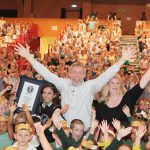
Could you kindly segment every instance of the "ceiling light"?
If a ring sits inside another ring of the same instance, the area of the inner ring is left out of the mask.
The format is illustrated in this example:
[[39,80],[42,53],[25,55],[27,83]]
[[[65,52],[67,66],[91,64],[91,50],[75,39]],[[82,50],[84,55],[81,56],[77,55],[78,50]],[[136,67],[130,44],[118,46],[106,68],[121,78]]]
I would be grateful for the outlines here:
[[78,6],[76,4],[72,4],[71,6],[72,8],[76,8]]

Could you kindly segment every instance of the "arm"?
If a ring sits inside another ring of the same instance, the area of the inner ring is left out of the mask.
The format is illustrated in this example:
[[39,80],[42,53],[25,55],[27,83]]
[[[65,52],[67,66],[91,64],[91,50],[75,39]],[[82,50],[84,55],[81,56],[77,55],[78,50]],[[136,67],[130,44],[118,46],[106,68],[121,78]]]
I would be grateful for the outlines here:
[[102,132],[104,135],[104,142],[108,141],[108,135],[109,125],[108,125],[106,120],[103,120],[100,125],[100,128]]
[[16,102],[15,104],[11,104],[9,107],[9,111],[10,113],[8,119],[8,135],[11,140],[14,139],[13,125],[14,116],[14,112],[16,109]]
[[127,117],[129,121],[130,125],[132,120],[133,119],[131,115],[129,107],[126,105],[124,105],[122,109],[122,110]]
[[29,61],[33,67],[38,73],[44,77],[44,79],[54,84],[58,89],[59,90],[60,90],[64,87],[63,83],[64,85],[64,80],[61,78],[60,78],[56,75],[49,71],[44,65],[40,64],[37,60],[33,58],[29,52],[29,48],[28,46],[24,47],[23,45],[19,44],[15,47],[15,51],[16,51],[15,53],[23,57]]
[[52,119],[50,117],[44,125],[43,125],[45,129],[48,129],[52,124]]
[[134,144],[133,143],[134,149],[136,146],[139,150],[141,144],[141,140],[144,135],[146,132],[146,127],[144,126],[140,126],[136,131],[136,136]]
[[61,113],[60,109],[56,109],[52,116],[52,120],[56,128],[57,128],[56,133],[60,139],[62,143],[62,145],[64,149],[68,149],[70,147],[69,140],[67,136],[61,126],[61,124],[59,120],[60,113]]
[[95,140],[94,135],[95,131],[98,126],[98,121],[94,119],[93,118],[91,125],[91,127],[89,133],[90,133],[88,137],[88,140],[90,140],[94,141]]
[[35,125],[36,131],[39,137],[40,142],[43,148],[43,150],[53,150],[51,146],[47,140],[44,134],[44,128],[41,124],[37,123]]
[[119,61],[108,69],[98,77],[96,79],[92,80],[93,84],[93,87],[92,87],[94,91],[92,92],[96,92],[96,93],[101,90],[101,89],[112,77],[116,75],[116,74],[119,70],[120,68],[125,62],[127,60],[134,56],[135,52],[136,51],[132,49],[131,50],[129,46],[127,49],[123,49],[122,52],[122,56]]
[[23,104],[22,107],[22,108],[25,113],[27,121],[30,125],[32,129],[32,133],[35,134],[35,131],[34,122],[31,116],[29,111],[28,106],[27,104]]
[[143,90],[144,89],[150,80],[150,67],[142,77],[140,81],[140,86]]
[[132,128],[130,127],[126,128],[121,128],[118,132],[118,134],[111,144],[105,149],[108,150],[113,150],[117,149],[120,144],[122,144],[121,139],[126,136],[131,132]]
[[12,86],[7,86],[5,89],[0,92],[0,96],[2,96],[8,91],[12,89]]

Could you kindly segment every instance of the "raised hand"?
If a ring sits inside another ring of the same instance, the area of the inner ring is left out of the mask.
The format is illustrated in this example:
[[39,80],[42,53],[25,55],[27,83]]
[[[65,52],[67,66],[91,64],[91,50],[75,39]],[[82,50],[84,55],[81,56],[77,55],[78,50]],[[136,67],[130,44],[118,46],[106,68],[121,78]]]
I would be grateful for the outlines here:
[[17,54],[27,59],[30,57],[31,57],[29,50],[29,46],[27,44],[25,48],[22,44],[19,43],[19,44],[15,46],[15,54]]
[[117,132],[121,129],[121,125],[120,121],[114,118],[113,119],[112,123],[114,127],[117,131]]
[[27,104],[23,104],[22,107],[23,111],[25,112],[29,111],[29,109]]
[[8,91],[12,90],[12,86],[10,85],[9,85],[4,89],[7,91]]
[[36,123],[35,122],[34,126],[36,130],[36,132],[38,135],[39,137],[41,134],[45,134],[44,133],[45,128],[42,126],[40,122]]
[[95,120],[92,120],[90,132],[92,134],[94,134],[95,129],[98,127],[98,123],[100,123],[98,121],[94,119]]
[[131,58],[135,55],[136,51],[133,47],[129,46],[127,47],[123,47],[122,53],[122,57],[124,61],[125,61]]
[[13,112],[15,111],[17,107],[17,103],[12,103],[14,104],[9,104],[9,110],[11,113],[15,113]]
[[61,113],[60,109],[56,109],[53,114],[52,116],[52,120],[56,128],[59,128],[57,129],[61,128],[61,123],[59,119],[60,113]]
[[64,104],[64,108],[63,106],[60,111],[61,111],[62,114],[66,113],[69,109],[69,105],[67,103],[65,106]]
[[100,125],[100,129],[102,130],[103,134],[108,133],[109,127],[108,123],[107,125],[107,120],[103,120]]
[[144,135],[146,132],[146,127],[144,126],[139,126],[138,130],[137,128],[136,130],[135,128],[136,138],[141,139]]
[[122,108],[122,110],[127,117],[130,117],[131,116],[129,107],[126,105],[125,104]]
[[132,127],[124,128],[123,126],[118,132],[117,139],[120,140],[124,137],[131,133]]

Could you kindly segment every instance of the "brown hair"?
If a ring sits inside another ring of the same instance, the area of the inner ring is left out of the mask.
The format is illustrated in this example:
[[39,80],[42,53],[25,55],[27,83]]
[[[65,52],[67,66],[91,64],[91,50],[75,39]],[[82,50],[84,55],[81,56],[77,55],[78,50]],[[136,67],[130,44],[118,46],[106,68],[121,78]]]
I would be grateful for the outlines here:
[[73,119],[75,120],[72,120],[70,124],[70,128],[73,129],[76,123],[77,124],[84,126],[84,124],[82,120],[78,119]]

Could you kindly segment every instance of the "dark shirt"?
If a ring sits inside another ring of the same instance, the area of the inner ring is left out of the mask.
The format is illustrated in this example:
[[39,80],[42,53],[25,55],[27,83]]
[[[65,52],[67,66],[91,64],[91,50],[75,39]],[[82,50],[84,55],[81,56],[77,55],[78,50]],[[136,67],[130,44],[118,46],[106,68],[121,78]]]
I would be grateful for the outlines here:
[[[49,107],[48,105],[43,108],[42,104],[42,102],[38,108],[38,112],[37,113],[40,117],[41,115],[41,124],[44,125],[48,120],[49,119],[52,117],[53,113],[55,110],[56,109],[58,108],[52,103]],[[44,132],[46,137],[49,142],[54,142],[54,140],[52,136],[52,133],[48,130],[50,129],[46,129]]]
[[134,106],[136,103],[136,102],[142,93],[144,89],[141,89],[139,85],[140,84],[138,84],[133,87],[133,88],[126,92],[121,101],[119,105],[113,108],[108,107],[105,103],[105,102],[98,103],[96,106],[96,118],[98,121],[107,120],[110,125],[112,123],[112,119],[115,118],[122,122],[122,124],[127,125],[129,124],[125,124],[129,122],[127,116],[123,113],[122,108],[125,104],[126,105],[129,107],[131,114],[133,113]]
[[59,64],[59,62],[58,58],[51,58],[51,62],[54,66],[58,66]]
[[[64,131],[62,127],[60,130],[56,129],[56,133],[60,139],[62,143],[62,148],[63,146],[64,150],[66,150],[70,147],[72,146],[76,148],[78,148],[80,146],[83,139],[84,135],[77,141],[71,136],[73,135],[69,135],[69,136],[68,138]],[[95,141],[94,140],[94,134],[89,134],[88,139],[89,140]]]

